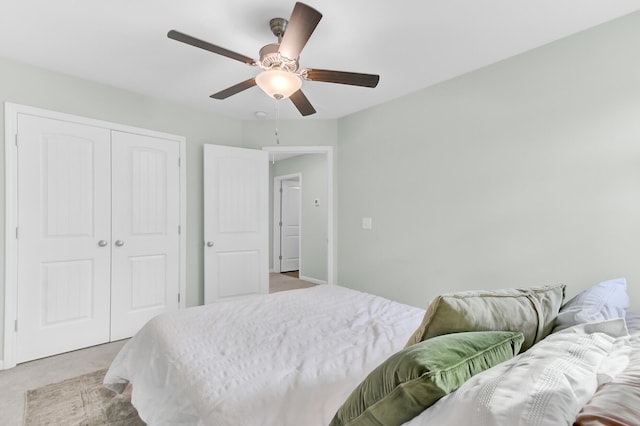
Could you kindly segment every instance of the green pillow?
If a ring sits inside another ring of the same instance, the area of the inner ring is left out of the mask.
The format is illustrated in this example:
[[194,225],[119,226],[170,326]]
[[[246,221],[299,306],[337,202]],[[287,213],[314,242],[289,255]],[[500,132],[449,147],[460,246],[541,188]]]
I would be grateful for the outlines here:
[[522,346],[523,352],[551,333],[565,294],[565,284],[553,285],[520,289],[509,289],[466,291],[438,296],[430,304],[424,316],[422,323],[408,341],[407,346],[444,334],[475,331],[518,331],[523,333],[525,340]]
[[411,419],[433,404],[442,397],[455,390],[474,375],[511,358],[518,353],[524,340],[523,334],[519,332],[486,331],[456,333],[435,337],[408,347],[394,354],[370,373],[364,381],[360,383],[339,409],[329,426],[386,426],[399,425]]

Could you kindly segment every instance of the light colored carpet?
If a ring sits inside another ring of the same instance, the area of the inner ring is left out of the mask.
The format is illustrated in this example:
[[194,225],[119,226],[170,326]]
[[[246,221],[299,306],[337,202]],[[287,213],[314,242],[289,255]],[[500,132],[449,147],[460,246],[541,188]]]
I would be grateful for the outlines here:
[[135,409],[131,404],[130,385],[122,394],[118,394],[104,387],[102,383],[106,370],[104,369],[28,391],[26,397],[25,426],[51,425],[78,426],[96,426],[100,425],[117,426],[145,426],[144,422],[140,420]]
[[283,274],[277,273],[270,273],[270,293],[282,291],[292,290],[301,288],[305,288],[315,286],[316,284],[305,281],[300,280]]

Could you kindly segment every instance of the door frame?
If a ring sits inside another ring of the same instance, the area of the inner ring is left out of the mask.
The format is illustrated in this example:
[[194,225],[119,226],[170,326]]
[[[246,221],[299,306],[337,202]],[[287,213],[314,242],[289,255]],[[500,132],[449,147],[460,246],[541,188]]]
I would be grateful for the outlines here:
[[[336,213],[334,206],[334,152],[332,146],[266,146],[261,149],[274,154],[294,154],[298,155],[309,154],[323,154],[326,156],[327,166],[327,280],[326,284],[335,285],[336,281],[335,272],[336,274],[335,264],[336,260],[335,255],[335,243],[336,239],[335,233],[334,220]],[[319,284],[325,284],[321,282],[316,282]]]
[[300,231],[298,253],[300,275],[302,275],[302,231],[303,227],[302,220],[302,174],[300,173],[291,174],[278,176],[274,176],[273,189],[273,244],[273,268],[273,272],[277,273],[281,273],[281,262],[279,262],[275,255],[280,252],[281,246],[281,238],[276,238],[275,232],[277,228],[281,234],[282,228],[278,226],[281,212],[281,202],[282,194],[280,191],[276,191],[276,184],[281,184],[282,181],[287,180],[293,180],[293,178],[299,182],[300,190],[300,200],[298,210],[299,227]]
[[81,124],[176,141],[179,143],[179,178],[180,182],[179,243],[179,285],[180,297],[179,308],[185,308],[186,302],[186,215],[186,137],[100,120],[14,103],[4,102],[5,133],[4,137],[5,153],[5,270],[4,278],[5,294],[4,300],[3,343],[3,353],[0,362],[0,370],[16,366],[16,359],[18,272],[18,206],[17,157],[19,141],[18,136],[18,115],[23,114],[36,116]]

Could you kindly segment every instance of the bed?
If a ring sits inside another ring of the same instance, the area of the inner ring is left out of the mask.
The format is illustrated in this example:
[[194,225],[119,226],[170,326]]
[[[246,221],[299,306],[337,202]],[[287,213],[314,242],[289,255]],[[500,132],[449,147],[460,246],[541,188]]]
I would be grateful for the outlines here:
[[[607,281],[610,303],[605,303],[601,292],[564,301],[564,285],[439,295],[425,310],[338,286],[322,286],[226,301],[161,315],[148,322],[119,352],[105,376],[105,386],[120,393],[131,382],[132,402],[148,425],[284,426],[293,425],[355,426],[376,424],[433,425],[469,424],[473,412],[474,424],[490,425],[513,424],[571,424],[582,415],[583,425],[627,423],[592,423],[611,407],[610,395],[640,387],[640,314],[625,312],[626,281]],[[640,398],[636,394],[625,403],[639,406]],[[640,418],[640,411],[623,414]],[[586,316],[584,304],[592,310]]]

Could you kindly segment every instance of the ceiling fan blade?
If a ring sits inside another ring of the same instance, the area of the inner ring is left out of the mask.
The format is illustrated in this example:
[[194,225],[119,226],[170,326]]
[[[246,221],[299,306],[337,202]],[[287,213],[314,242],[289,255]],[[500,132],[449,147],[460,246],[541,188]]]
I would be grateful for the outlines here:
[[293,60],[297,59],[316,27],[322,17],[321,13],[307,5],[303,3],[297,2],[290,18],[280,45],[279,53],[286,58]]
[[251,58],[212,44],[197,38],[188,35],[175,30],[170,30],[167,35],[169,38],[194,46],[220,55],[251,65],[256,65],[255,60]]
[[211,98],[222,100],[252,87],[256,85],[256,82],[254,78],[251,78],[214,94],[210,95]]
[[316,111],[304,94],[300,89],[290,96],[290,100],[291,100],[298,110],[303,116],[307,116],[316,113]]
[[357,73],[337,71],[314,69],[307,69],[302,72],[303,77],[309,80],[314,81],[335,83],[375,88],[379,81],[379,75]]

